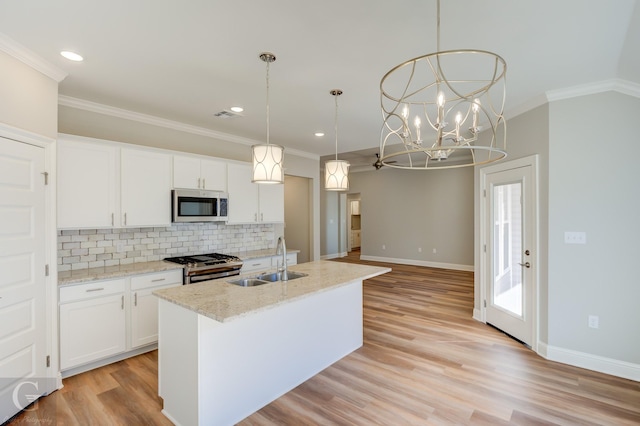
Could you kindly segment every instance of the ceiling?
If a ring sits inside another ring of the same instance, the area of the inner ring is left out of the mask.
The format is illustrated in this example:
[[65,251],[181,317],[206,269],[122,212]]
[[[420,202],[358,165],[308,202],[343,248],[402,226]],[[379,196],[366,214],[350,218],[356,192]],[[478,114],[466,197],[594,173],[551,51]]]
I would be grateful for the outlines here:
[[[270,66],[270,89],[271,143],[321,156],[335,153],[334,117],[335,105],[329,90],[338,88],[345,92],[339,99],[339,152],[364,151],[349,155],[349,161],[373,163],[379,142],[381,123],[379,87],[381,77],[400,62],[436,51],[436,0],[329,0],[306,2],[295,0],[270,0],[223,1],[213,0],[109,0],[4,0],[0,2],[0,32],[69,74],[60,84],[59,94],[264,142],[266,138],[266,65],[257,56],[266,50],[274,53],[278,59]],[[516,1],[510,0],[443,0],[441,15],[441,50],[464,48],[496,51],[507,63],[506,116],[540,104],[546,92],[611,79],[621,79],[640,84],[640,0],[614,0],[606,1],[562,0]],[[213,115],[238,104],[246,109],[238,117],[223,119]],[[86,58],[82,63],[73,63],[59,56],[61,50],[73,50]],[[313,134],[322,130],[326,135],[320,139]]]

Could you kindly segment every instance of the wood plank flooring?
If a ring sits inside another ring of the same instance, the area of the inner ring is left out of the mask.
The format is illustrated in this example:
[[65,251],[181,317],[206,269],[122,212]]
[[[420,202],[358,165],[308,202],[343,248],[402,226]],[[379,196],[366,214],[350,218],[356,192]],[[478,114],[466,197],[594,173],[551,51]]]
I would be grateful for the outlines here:
[[[499,331],[472,319],[473,297],[473,273],[385,263],[394,272],[366,281],[364,288],[364,346],[241,422],[242,426],[273,425],[640,425],[640,383],[547,361]],[[64,380],[64,388],[38,401],[31,411],[24,412],[14,420],[14,424],[96,425],[167,425],[171,424],[160,412],[162,403],[157,394],[157,352],[152,352]],[[357,262],[358,251],[338,261]]]

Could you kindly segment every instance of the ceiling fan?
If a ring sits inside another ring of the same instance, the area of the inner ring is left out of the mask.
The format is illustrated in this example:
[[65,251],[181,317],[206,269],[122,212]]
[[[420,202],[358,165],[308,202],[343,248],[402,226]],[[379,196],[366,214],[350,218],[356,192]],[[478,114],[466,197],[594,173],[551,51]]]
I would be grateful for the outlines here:
[[[377,170],[378,170],[383,167],[383,164],[380,159],[379,153],[376,153],[376,160],[373,164],[373,167]],[[396,161],[387,161],[386,163],[390,164],[392,163],[396,163]]]

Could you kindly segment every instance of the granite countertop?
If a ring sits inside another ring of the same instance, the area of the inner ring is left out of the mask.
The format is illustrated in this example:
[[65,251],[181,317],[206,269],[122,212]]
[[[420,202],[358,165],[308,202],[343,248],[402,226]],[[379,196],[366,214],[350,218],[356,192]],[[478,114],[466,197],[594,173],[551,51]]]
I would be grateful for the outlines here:
[[254,276],[256,274],[244,274],[240,276],[231,277],[227,280],[222,279],[155,291],[153,294],[163,299],[213,319],[220,322],[226,322],[240,317],[267,309],[356,281],[374,277],[391,271],[391,268],[328,261],[322,260],[290,266],[288,270],[308,274],[308,276],[284,282],[275,282],[253,287],[244,287],[228,283],[227,281],[244,277]]
[[64,271],[58,273],[58,286],[62,286],[99,280],[117,278],[132,275],[148,273],[165,271],[169,270],[182,269],[183,265],[162,261],[154,261],[150,262],[145,262],[121,265]]

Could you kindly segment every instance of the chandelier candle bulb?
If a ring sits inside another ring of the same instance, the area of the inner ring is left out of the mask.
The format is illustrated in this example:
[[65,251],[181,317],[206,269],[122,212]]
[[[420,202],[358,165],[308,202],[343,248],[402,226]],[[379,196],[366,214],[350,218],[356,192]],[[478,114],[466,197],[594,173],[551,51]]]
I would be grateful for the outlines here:
[[421,121],[419,117],[417,115],[414,121],[414,123],[416,130],[416,141],[419,145],[421,138]]

